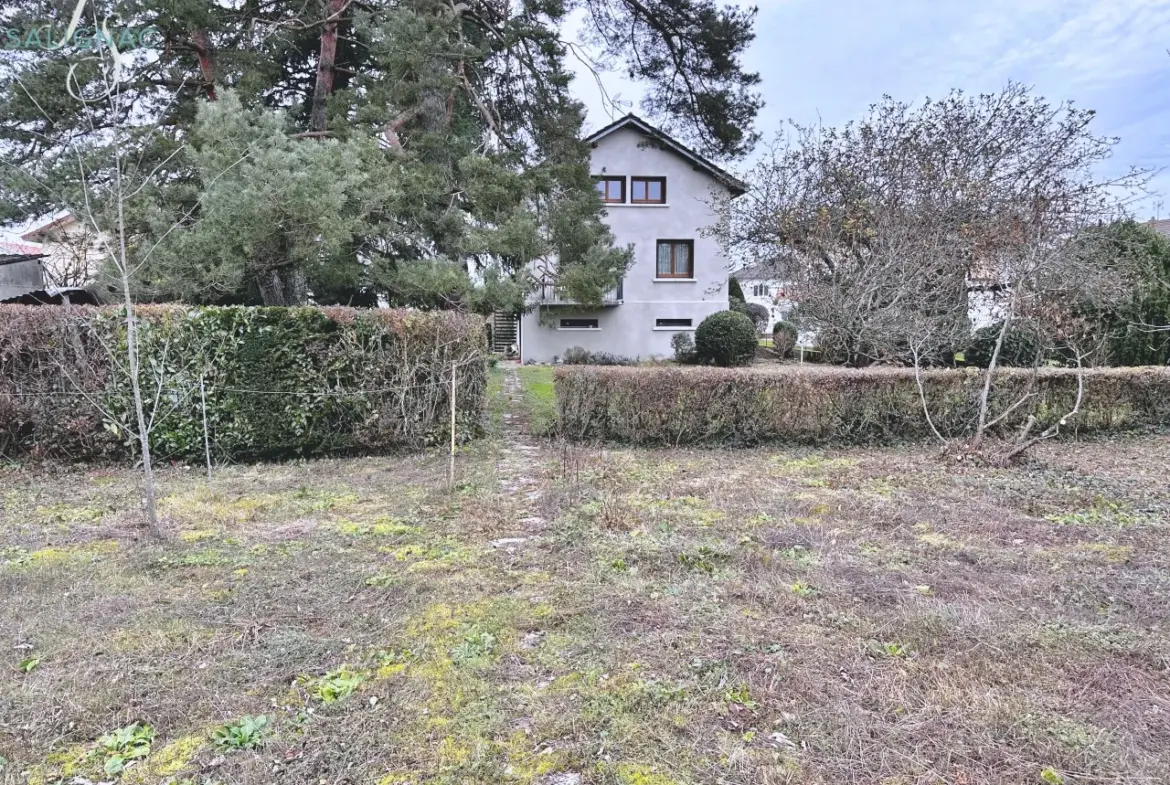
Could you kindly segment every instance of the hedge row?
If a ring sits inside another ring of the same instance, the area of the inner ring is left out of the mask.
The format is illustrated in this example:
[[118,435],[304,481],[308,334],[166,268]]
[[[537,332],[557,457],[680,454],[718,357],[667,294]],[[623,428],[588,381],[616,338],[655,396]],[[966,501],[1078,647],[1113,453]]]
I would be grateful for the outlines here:
[[[141,353],[140,379],[154,424],[151,434],[153,451],[159,459],[202,459],[204,429],[200,379],[204,381],[208,430],[214,459],[260,459],[336,453],[371,453],[398,446],[417,447],[445,440],[450,432],[450,366],[463,362],[457,374],[457,434],[469,437],[481,430],[486,394],[486,352],[481,319],[466,314],[335,308],[187,308],[179,306],[138,306]],[[113,308],[0,306],[0,451],[4,456],[77,460],[123,458],[134,454],[130,378],[125,359],[126,336],[124,310]]]
[[[926,421],[912,370],[808,368],[767,371],[747,369],[667,368],[558,368],[555,377],[559,431],[567,439],[602,440],[645,445],[747,445],[769,442],[799,444],[900,443],[933,438]],[[1088,370],[1082,411],[1068,427],[1079,432],[1124,430],[1170,425],[1170,369],[1156,368]],[[974,368],[925,372],[923,380],[927,401],[936,426],[947,437],[968,436],[977,415],[982,376]],[[1035,379],[1034,396],[1003,420],[1000,430],[1017,428],[1032,414],[1042,429],[1072,409],[1077,385],[1075,370],[1046,369]],[[999,375],[991,397],[992,413],[1007,410],[1027,389],[1030,372],[1007,368]]]

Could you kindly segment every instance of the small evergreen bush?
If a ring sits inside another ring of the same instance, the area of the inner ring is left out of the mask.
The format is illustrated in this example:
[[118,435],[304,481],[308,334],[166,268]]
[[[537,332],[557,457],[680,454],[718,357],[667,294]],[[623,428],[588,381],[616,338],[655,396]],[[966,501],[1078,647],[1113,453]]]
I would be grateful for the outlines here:
[[674,357],[677,362],[685,364],[690,364],[696,361],[696,357],[695,342],[690,332],[680,332],[673,335],[671,339],[671,345],[674,352]]
[[790,322],[785,321],[781,321],[776,323],[773,328],[773,348],[776,353],[782,360],[790,356],[797,343],[798,337],[798,331],[796,325]]
[[730,310],[741,313],[749,318],[753,324],[757,332],[764,332],[767,328],[770,317],[770,313],[767,308],[757,303],[748,303],[742,300],[732,300]]
[[735,276],[730,276],[728,283],[729,285],[728,289],[729,299],[732,303],[736,300],[742,301],[746,301],[741,285]]
[[749,318],[743,314],[735,311],[721,311],[709,316],[701,322],[695,333],[696,356],[699,362],[725,367],[750,365],[758,347],[758,342],[755,328]]

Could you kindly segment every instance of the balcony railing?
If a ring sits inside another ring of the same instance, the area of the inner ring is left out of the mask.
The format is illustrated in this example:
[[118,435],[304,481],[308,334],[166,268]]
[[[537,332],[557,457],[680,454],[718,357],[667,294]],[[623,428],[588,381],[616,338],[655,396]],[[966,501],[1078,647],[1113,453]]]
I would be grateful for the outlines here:
[[[537,296],[539,304],[546,305],[577,305],[578,301],[569,296],[563,287],[551,282],[545,282],[540,284],[537,290]],[[615,288],[603,293],[601,306],[609,307],[622,304],[624,280],[619,282]]]

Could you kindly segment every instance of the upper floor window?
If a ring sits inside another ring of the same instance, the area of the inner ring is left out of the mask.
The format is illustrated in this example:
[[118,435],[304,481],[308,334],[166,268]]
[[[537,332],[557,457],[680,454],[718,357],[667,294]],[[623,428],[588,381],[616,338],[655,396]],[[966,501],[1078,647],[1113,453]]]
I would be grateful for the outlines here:
[[666,204],[666,177],[631,177],[630,183],[632,204]]
[[755,284],[752,288],[752,296],[759,297],[767,297],[770,293],[770,287],[766,284]]
[[693,260],[694,240],[658,240],[657,247],[656,278],[675,278],[690,279],[694,277],[694,265]]
[[595,179],[595,187],[605,203],[625,203],[625,177],[599,177]]

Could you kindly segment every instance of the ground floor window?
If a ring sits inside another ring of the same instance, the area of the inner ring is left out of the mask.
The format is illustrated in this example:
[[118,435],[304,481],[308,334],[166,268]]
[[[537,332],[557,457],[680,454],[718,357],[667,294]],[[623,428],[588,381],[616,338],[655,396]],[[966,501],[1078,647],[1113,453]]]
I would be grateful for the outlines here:
[[593,330],[600,329],[598,319],[594,318],[563,318],[559,320],[559,328],[565,330]]
[[693,253],[694,249],[693,240],[658,240],[657,245],[657,258],[656,275],[658,279],[671,278],[692,279],[694,275]]
[[658,318],[655,323],[655,328],[691,328],[693,325],[693,320],[689,318]]

